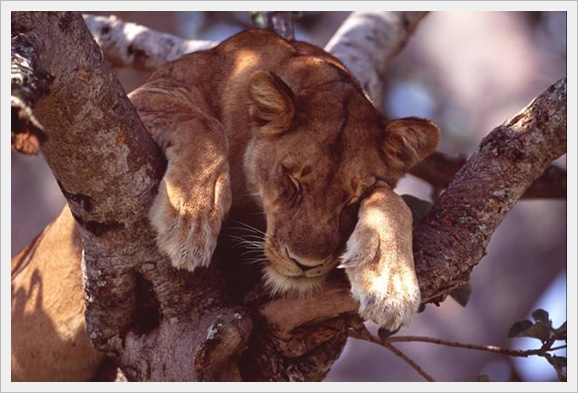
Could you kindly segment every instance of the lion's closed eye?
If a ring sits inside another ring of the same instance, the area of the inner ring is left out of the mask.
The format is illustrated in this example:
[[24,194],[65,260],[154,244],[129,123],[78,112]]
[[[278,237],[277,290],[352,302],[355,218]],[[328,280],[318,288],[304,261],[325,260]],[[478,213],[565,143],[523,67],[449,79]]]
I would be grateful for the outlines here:
[[288,178],[295,190],[298,194],[302,194],[303,190],[303,189],[302,185],[300,181],[296,176],[289,172],[288,171],[287,176]]

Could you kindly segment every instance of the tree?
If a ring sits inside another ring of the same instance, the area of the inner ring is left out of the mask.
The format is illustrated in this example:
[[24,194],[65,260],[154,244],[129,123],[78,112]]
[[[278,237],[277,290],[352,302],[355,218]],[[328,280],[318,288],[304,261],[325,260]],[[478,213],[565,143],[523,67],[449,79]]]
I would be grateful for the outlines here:
[[[131,380],[203,380],[228,379],[315,380],[323,377],[341,350],[350,331],[361,338],[364,332],[348,294],[347,283],[335,282],[319,302],[333,304],[322,308],[308,302],[313,314],[304,314],[302,300],[288,298],[272,300],[256,294],[237,300],[223,289],[228,255],[220,256],[224,261],[201,274],[175,273],[157,252],[145,216],[165,163],[142,127],[137,116],[94,43],[79,14],[71,13],[17,13],[13,15],[13,50],[29,58],[32,77],[39,77],[35,90],[23,100],[37,120],[32,129],[42,143],[42,149],[81,228],[85,250],[86,295],[95,301],[87,303],[87,328],[95,346],[113,356]],[[548,173],[534,183],[553,160],[566,152],[566,81],[561,79],[518,115],[494,130],[482,143],[478,152],[467,161],[415,231],[414,251],[424,302],[439,302],[467,281],[472,268],[481,260],[491,235],[509,210],[531,184],[534,190],[554,177]],[[375,15],[358,14],[365,22],[345,25],[328,49],[345,61],[375,100],[379,93],[380,77],[389,58],[401,48],[423,13],[394,13],[388,24]],[[157,299],[153,307],[164,316],[157,324],[135,327],[133,316],[144,299],[137,297],[137,287],[141,296]],[[439,153],[414,172],[443,189],[453,173],[442,178],[430,169],[436,163],[455,163]],[[373,56],[377,64],[347,61],[353,50],[365,50],[356,58],[365,58],[379,48],[388,48],[385,54]],[[360,30],[375,37],[372,44],[354,46],[351,36]],[[147,52],[132,45],[133,58],[141,63],[149,58]],[[384,27],[398,34],[383,34]],[[382,45],[386,37],[391,45]]]

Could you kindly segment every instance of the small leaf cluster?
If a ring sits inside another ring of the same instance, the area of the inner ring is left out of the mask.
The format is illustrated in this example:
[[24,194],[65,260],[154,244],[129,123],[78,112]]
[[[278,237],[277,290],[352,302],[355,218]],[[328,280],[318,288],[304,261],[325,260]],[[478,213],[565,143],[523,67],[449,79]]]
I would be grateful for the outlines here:
[[548,353],[558,348],[552,348],[556,341],[567,341],[567,323],[565,322],[557,328],[554,328],[550,319],[548,312],[542,309],[537,309],[532,314],[533,322],[529,320],[518,321],[512,325],[508,332],[508,338],[519,337],[528,337],[538,339],[542,342],[542,347],[534,354],[544,357],[555,369],[560,380],[566,381],[566,357],[555,355]]

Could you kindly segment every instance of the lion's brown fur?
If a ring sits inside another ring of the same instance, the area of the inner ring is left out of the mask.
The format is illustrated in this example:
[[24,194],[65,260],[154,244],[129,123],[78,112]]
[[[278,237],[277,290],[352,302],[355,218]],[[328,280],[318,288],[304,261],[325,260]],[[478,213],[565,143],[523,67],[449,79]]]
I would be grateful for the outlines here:
[[368,99],[355,79],[338,60],[322,50],[306,43],[285,41],[275,34],[264,30],[252,30],[236,35],[212,50],[185,56],[154,73],[147,83],[130,95],[150,133],[167,155],[169,167],[151,215],[152,223],[158,233],[158,246],[171,257],[174,266],[190,270],[209,264],[221,225],[231,203],[264,210],[267,221],[267,232],[264,250],[269,261],[264,273],[273,289],[307,291],[320,285],[324,275],[336,265],[356,222],[359,203],[378,181],[384,181],[392,187],[411,166],[434,150],[439,138],[438,130],[431,122],[415,118],[387,121]]
[[91,379],[99,365],[104,359],[104,354],[97,351],[91,346],[86,331],[84,316],[84,304],[81,275],[81,255],[80,236],[73,218],[67,207],[59,217],[53,222],[28,246],[12,258],[11,343],[12,381],[81,381]]

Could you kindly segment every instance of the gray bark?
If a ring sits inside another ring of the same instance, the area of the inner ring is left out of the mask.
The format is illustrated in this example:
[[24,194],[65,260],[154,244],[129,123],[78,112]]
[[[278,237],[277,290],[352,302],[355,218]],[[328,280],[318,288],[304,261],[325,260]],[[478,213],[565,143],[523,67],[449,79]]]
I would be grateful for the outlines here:
[[109,17],[89,15],[83,15],[87,26],[106,55],[107,59],[113,67],[125,67],[148,71],[152,71],[165,63],[176,59],[187,53],[202,50],[209,49],[217,44],[216,42],[200,40],[187,40],[170,34],[162,33],[140,25],[123,21],[114,15]]
[[386,68],[391,59],[403,48],[420,21],[426,16],[428,12],[384,12],[371,11],[367,12],[353,12],[345,21],[325,47],[325,50],[340,59],[358,80],[373,102],[379,106],[383,99],[383,76]]

